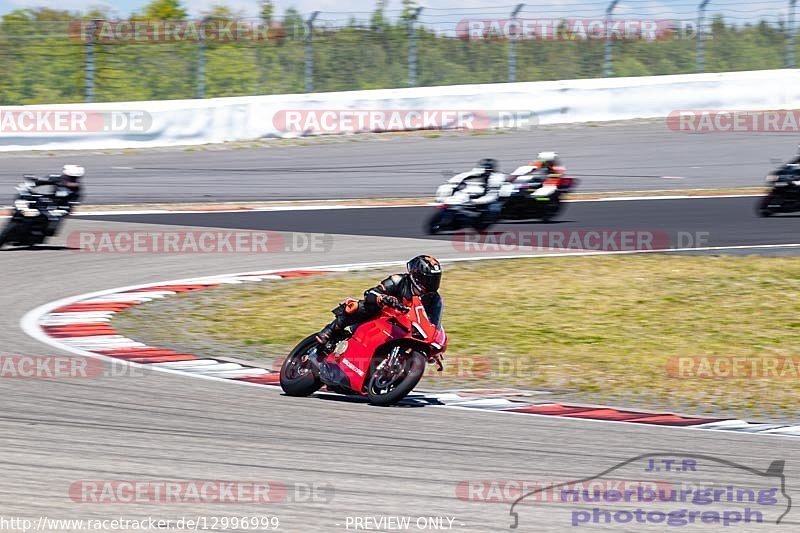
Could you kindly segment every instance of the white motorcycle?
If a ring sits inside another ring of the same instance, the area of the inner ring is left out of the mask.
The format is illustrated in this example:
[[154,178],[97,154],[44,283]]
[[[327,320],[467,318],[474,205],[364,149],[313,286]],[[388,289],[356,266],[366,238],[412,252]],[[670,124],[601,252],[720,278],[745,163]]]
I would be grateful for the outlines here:
[[466,172],[455,175],[446,182],[438,187],[436,193],[437,211],[426,221],[426,229],[429,234],[437,234],[444,231],[457,231],[464,228],[472,228],[478,231],[485,231],[497,220],[496,211],[492,207],[498,200],[498,192],[508,176],[494,171],[489,177],[486,186],[477,179],[486,172],[484,168],[478,167]]

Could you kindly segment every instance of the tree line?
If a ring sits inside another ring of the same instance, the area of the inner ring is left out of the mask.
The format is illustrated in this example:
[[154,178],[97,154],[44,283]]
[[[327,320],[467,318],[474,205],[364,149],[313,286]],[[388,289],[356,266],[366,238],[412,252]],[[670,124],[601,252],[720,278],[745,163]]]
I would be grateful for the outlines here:
[[[195,98],[201,72],[207,97],[294,93],[305,91],[306,26],[300,12],[289,8],[278,18],[269,3],[263,3],[260,18],[280,31],[268,39],[227,42],[113,42],[100,39],[93,45],[95,101],[126,101]],[[98,9],[83,13],[46,8],[14,10],[0,19],[0,105],[82,102],[85,96],[87,43],[74,34],[75,22],[113,19]],[[408,21],[414,2],[405,0],[403,14],[392,21],[386,16],[384,2],[379,1],[368,22],[352,20],[334,27],[320,22],[313,29],[313,87],[316,92],[404,87],[408,85],[409,37]],[[508,82],[509,40],[494,38],[470,40],[443,34],[419,24],[416,28],[417,78],[418,86]],[[788,35],[783,27],[760,22],[744,25],[729,24],[719,15],[709,25],[705,48],[705,72],[784,68]],[[556,41],[517,41],[516,46],[516,81],[535,81],[603,77],[604,41],[567,39]],[[613,46],[613,68],[615,76],[636,76],[690,73],[696,70],[697,39],[678,33],[667,39],[648,42],[615,42]],[[190,16],[179,0],[154,0],[140,12],[132,15],[127,21],[182,21]],[[206,20],[236,20],[238,14],[222,4],[205,13]]]

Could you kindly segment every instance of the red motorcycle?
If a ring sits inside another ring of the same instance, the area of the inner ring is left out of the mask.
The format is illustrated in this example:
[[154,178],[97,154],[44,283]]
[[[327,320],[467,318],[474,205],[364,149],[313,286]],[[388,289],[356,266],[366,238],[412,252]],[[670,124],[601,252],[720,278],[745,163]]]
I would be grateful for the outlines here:
[[439,371],[443,369],[442,358],[446,349],[447,337],[443,328],[431,322],[420,299],[414,296],[410,307],[404,306],[400,309],[384,306],[380,315],[374,319],[358,325],[350,337],[339,341],[330,355],[321,358],[318,352],[321,348],[314,335],[307,337],[294,348],[283,363],[280,373],[280,385],[286,394],[292,396],[309,396],[325,385],[329,391],[366,396],[371,404],[384,406],[397,403],[413,390],[423,375],[426,363],[436,363]]

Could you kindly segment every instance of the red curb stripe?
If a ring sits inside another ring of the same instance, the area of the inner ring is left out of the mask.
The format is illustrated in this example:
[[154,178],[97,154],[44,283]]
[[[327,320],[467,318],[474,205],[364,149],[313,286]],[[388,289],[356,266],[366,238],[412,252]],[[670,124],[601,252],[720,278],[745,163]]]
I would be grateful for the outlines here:
[[174,362],[192,360],[196,359],[196,357],[189,354],[173,354],[175,355],[170,355],[147,357],[134,357],[127,359],[128,361],[142,364],[146,364],[170,362]]
[[137,348],[122,348],[106,350],[94,350],[94,353],[110,356],[139,355],[146,355],[152,353],[158,354],[175,353],[174,351],[162,348],[144,347]]
[[58,331],[80,331],[90,329],[95,329],[107,327],[111,327],[109,322],[99,322],[95,323],[69,324],[55,325],[51,325],[43,326],[43,329],[47,330]]
[[50,313],[64,313],[90,311],[105,311],[116,312],[125,310],[132,306],[132,303],[75,303],[54,310]]
[[330,273],[328,271],[306,270],[298,270],[294,271],[275,272],[269,275],[277,275],[283,278],[295,278],[308,277],[321,274]]
[[564,417],[617,421],[634,421],[637,419],[641,419],[647,414],[643,413],[628,412],[618,411],[614,409],[608,409],[603,408],[571,414],[560,415]]
[[111,329],[111,326],[107,323],[94,323],[90,324],[78,324],[72,325],[50,326],[44,326],[42,329],[46,331],[63,332],[67,332],[74,331],[78,332],[90,330],[103,329]]
[[671,415],[659,415],[647,416],[639,419],[629,420],[629,422],[635,423],[670,426],[688,426],[697,425],[721,421],[723,419],[715,419],[695,418],[683,417],[676,415]]
[[118,333],[113,330],[97,330],[95,331],[80,332],[62,333],[49,333],[48,335],[53,338],[65,339],[74,338],[90,337],[103,336],[115,335]]
[[535,414],[567,418],[574,418],[596,420],[615,421],[670,426],[690,426],[716,422],[723,419],[716,419],[685,417],[677,415],[627,411],[620,411],[615,409],[599,407],[579,407],[556,404],[543,404],[503,410],[527,414]]
[[123,294],[132,294],[144,292],[161,291],[186,292],[205,289],[206,288],[215,287],[221,285],[218,283],[210,283],[208,284],[200,284],[168,285],[156,286],[133,290],[126,293],[120,293]]
[[588,411],[592,409],[587,407],[568,407],[556,404],[549,404],[545,405],[533,405],[519,408],[507,409],[507,411],[531,414],[537,414],[559,416],[561,415]]
[[156,352],[137,353],[127,354],[121,354],[109,356],[114,358],[127,360],[138,359],[148,359],[152,358],[179,355],[190,355],[188,354],[180,354],[177,352],[167,350]]
[[91,323],[89,324],[59,325],[57,326],[43,326],[42,330],[49,331],[65,332],[70,331],[83,331],[93,329],[111,328],[108,323]]
[[237,381],[242,381],[259,384],[270,385],[278,385],[280,382],[280,377],[279,373],[272,373],[268,374],[263,374],[258,376],[238,378],[232,378]]

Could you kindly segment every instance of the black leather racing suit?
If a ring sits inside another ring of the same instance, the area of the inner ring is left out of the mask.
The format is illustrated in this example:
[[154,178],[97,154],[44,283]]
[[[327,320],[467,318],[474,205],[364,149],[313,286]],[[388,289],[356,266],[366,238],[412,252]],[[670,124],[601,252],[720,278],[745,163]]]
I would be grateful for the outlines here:
[[[364,298],[350,305],[346,302],[341,304],[334,309],[335,319],[320,333],[328,332],[331,339],[336,340],[340,339],[345,328],[359,324],[378,316],[382,307],[381,300],[387,296],[395,297],[402,303],[408,304],[413,296],[412,282],[408,274],[395,274],[383,280],[380,284],[365,291]],[[431,322],[438,325],[441,321],[442,307],[442,300],[437,291],[420,296],[426,312]]]
[[70,212],[74,206],[79,205],[82,193],[80,180],[73,177],[53,174],[45,178],[38,178],[34,181],[37,186],[42,185],[55,185],[54,199],[56,203],[60,208]]

